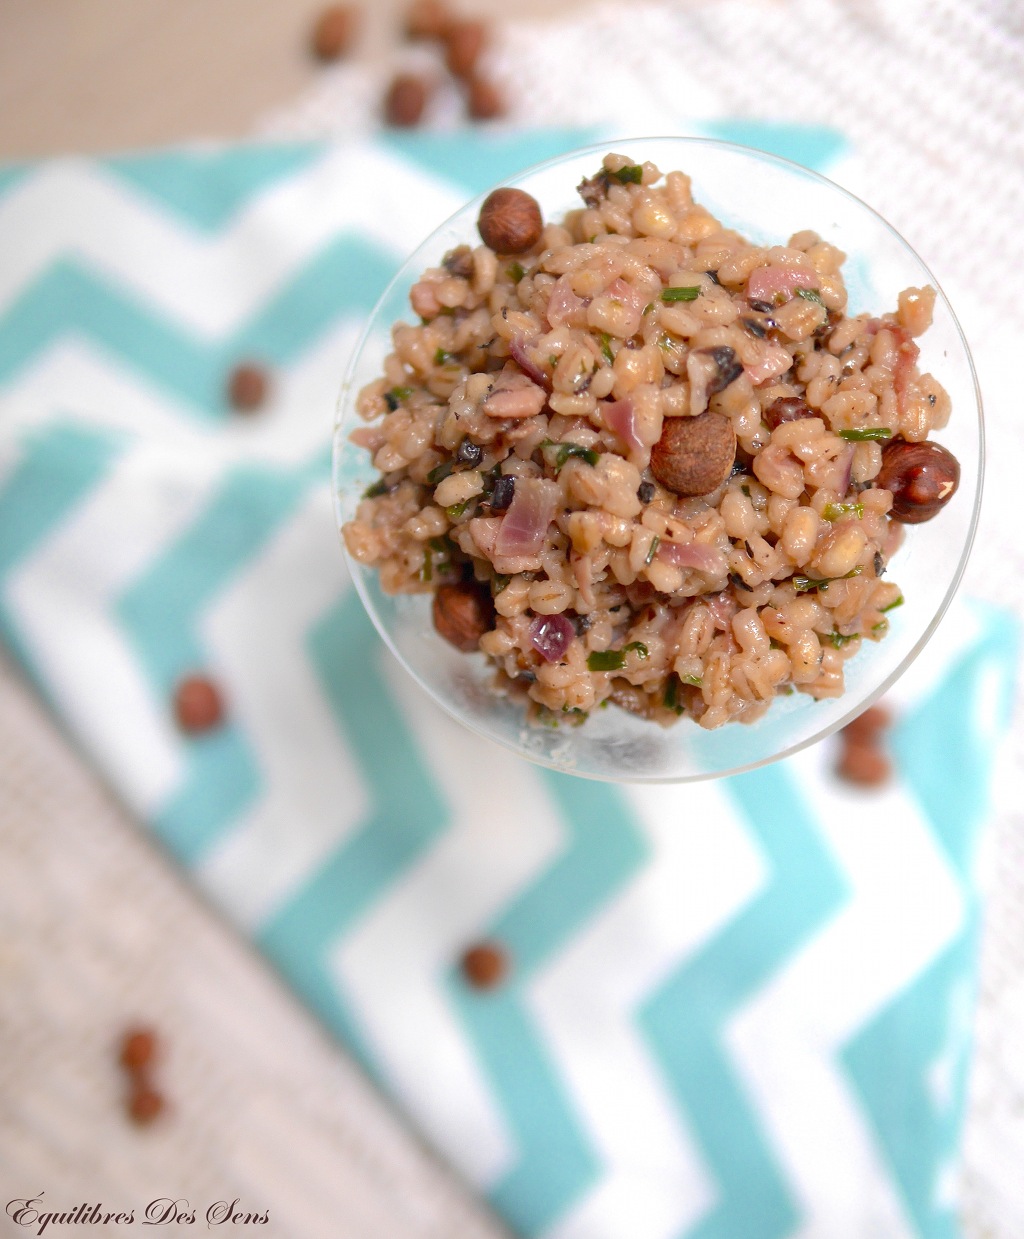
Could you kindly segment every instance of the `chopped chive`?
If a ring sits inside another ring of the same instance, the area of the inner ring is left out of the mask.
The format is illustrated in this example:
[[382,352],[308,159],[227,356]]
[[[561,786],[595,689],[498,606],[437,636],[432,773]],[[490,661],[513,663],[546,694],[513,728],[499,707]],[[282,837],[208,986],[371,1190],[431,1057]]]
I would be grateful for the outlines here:
[[859,519],[863,517],[864,511],[864,503],[857,502],[853,503],[827,503],[823,511],[825,521],[833,522],[841,519],[846,516],[854,515]]
[[882,619],[877,623],[872,626],[871,631],[876,633],[885,631],[889,628],[889,623],[886,619]]
[[799,296],[820,306],[827,309],[819,291],[816,289],[801,288],[796,290]]
[[453,458],[443,462],[430,471],[427,476],[427,482],[431,485],[435,485],[450,476],[454,469],[455,461]]
[[650,312],[654,310],[655,306],[655,302],[651,302],[647,304],[642,312],[642,316],[647,316]]
[[[600,453],[594,449],[571,443],[556,444],[552,443],[546,443],[541,445],[545,452],[545,457],[555,470],[558,473],[571,457],[577,457],[582,459],[591,466],[595,466],[600,458]],[[552,462],[548,449],[555,449]]]
[[701,291],[699,286],[685,286],[681,287],[670,287],[663,289],[661,296],[661,300],[665,302],[691,302],[697,299]]
[[424,549],[424,561],[421,575],[423,582],[431,582],[433,577],[433,559],[432,552],[429,546]]
[[652,540],[650,547],[644,561],[647,566],[652,563],[661,541],[660,536],[655,535]]
[[514,283],[520,282],[525,274],[525,269],[521,263],[515,260],[507,269],[507,274]]
[[600,350],[603,356],[609,365],[614,364],[615,357],[611,347],[611,339],[608,333],[604,332],[599,333]]
[[625,646],[622,650],[595,651],[588,655],[587,664],[589,670],[596,672],[604,672],[621,670],[625,666],[626,656],[629,652],[636,650],[640,658],[647,658],[649,654],[647,646],[643,642],[635,641]]
[[502,574],[495,574],[491,583],[491,589],[492,597],[496,597],[499,594],[510,584],[511,576]]
[[442,348],[438,347],[434,356],[434,364],[442,366],[453,360],[453,355]]
[[695,687],[702,687],[703,683],[702,677],[695,675],[687,675],[680,677],[682,682]]
[[389,492],[385,479],[381,478],[369,486],[363,493],[363,498],[368,499],[378,497]]
[[427,544],[439,553],[445,553],[449,549],[449,545],[444,537],[435,536],[429,539]]
[[818,589],[825,590],[833,580],[840,580],[849,579],[860,575],[862,570],[859,565],[842,577],[834,578],[813,578],[803,574],[796,574],[791,579],[797,593],[803,593]]
[[395,411],[400,403],[412,395],[414,388],[407,386],[396,386],[385,394],[385,400],[388,405],[390,411]]
[[834,648],[839,649],[848,643],[861,637],[861,633],[856,633],[848,635],[839,632],[834,629],[828,634],[828,638]]
[[747,498],[751,498],[751,492],[748,484],[745,483],[740,486],[741,491]]
[[473,499],[467,499],[453,505],[448,506],[445,510],[448,518],[453,521],[458,519],[464,515],[471,503]]
[[642,184],[643,167],[639,165],[628,165],[611,174],[620,184]]
[[550,365],[553,367],[557,366],[560,359],[558,355],[549,355],[548,360]]
[[678,715],[683,714],[683,707],[678,704],[677,691],[678,680],[675,674],[670,674],[666,686],[663,702],[664,706]]
[[625,654],[618,650],[607,650],[605,651],[594,651],[588,655],[587,664],[589,670],[593,672],[606,672],[620,670],[625,666]]
[[840,437],[847,441],[857,442],[862,441],[879,441],[891,439],[893,433],[891,429],[884,427],[871,427],[859,429],[843,429],[838,432]]
[[880,608],[879,607],[880,613],[884,614],[894,609],[903,605],[905,600],[903,596],[899,595],[893,602],[884,607]]

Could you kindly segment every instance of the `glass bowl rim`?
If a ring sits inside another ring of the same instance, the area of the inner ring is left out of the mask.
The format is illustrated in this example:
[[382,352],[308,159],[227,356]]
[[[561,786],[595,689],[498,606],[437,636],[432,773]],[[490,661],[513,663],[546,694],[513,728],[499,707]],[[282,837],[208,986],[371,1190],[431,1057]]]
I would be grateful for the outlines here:
[[[332,446],[332,501],[336,527],[349,574],[364,609],[387,648],[423,692],[459,724],[521,758],[560,773],[601,782],[649,785],[694,782],[735,776],[786,759],[837,732],[885,694],[916,660],[939,626],[960,586],[977,533],[984,488],[986,439],[982,396],[977,372],[967,338],[952,305],[928,264],[896,227],[857,194],[818,171],[786,157],[734,141],[702,136],[661,134],[635,137],[614,137],[577,147],[517,170],[472,197],[425,235],[403,261],[377,299],[349,356],[336,402]],[[601,158],[619,147],[656,146],[665,143],[715,150],[774,165],[787,174],[810,179],[872,217],[921,267],[942,303],[959,342],[973,390],[978,462],[972,508],[960,555],[941,602],[910,649],[884,679],[836,719],[778,752],[723,770],[682,775],[629,775],[574,770],[542,753],[527,751],[522,745],[476,725],[420,676],[405,658],[379,614],[363,577],[369,570],[351,557],[341,535],[343,491],[337,484],[338,463],[346,441],[342,436],[357,366],[385,308],[397,287],[409,278],[409,269],[434,238],[475,211],[495,189],[519,184],[560,165],[591,155]]]

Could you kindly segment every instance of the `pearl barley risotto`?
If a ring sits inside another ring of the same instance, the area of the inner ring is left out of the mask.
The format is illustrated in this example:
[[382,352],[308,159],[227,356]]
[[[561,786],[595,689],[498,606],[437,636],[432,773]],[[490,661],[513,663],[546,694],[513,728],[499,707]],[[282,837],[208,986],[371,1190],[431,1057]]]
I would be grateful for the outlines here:
[[523,697],[535,719],[583,718],[609,703],[666,725],[687,714],[704,728],[759,718],[779,693],[833,698],[844,692],[843,667],[865,641],[882,641],[903,595],[886,570],[907,525],[934,517],[957,488],[956,458],[928,436],[948,420],[950,399],[935,378],[919,371],[916,338],[930,326],[935,290],[908,287],[892,312],[847,317],[842,252],[806,230],[773,247],[753,245],[694,202],[688,176],[611,154],[579,188],[582,204],[559,222],[545,222],[537,201],[518,189],[496,189],[478,217],[482,245],[456,247],[410,291],[418,325],[397,324],[382,376],[360,392],[357,408],[366,423],[351,434],[381,473],[342,532],[350,555],[378,570],[384,591],[433,593],[433,623],[443,639],[492,661],[498,688]]

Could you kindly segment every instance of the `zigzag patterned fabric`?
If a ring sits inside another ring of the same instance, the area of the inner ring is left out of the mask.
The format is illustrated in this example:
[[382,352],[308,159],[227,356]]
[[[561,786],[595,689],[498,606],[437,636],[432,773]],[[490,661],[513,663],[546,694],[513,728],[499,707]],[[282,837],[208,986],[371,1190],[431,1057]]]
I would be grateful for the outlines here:
[[[419,1128],[521,1235],[563,1239],[947,1239],[955,1235],[955,1163],[964,1104],[979,913],[974,865],[986,818],[994,738],[1008,714],[1015,631],[1003,615],[966,602],[894,693],[897,779],[881,792],[856,792],[835,781],[828,744],[742,777],[680,788],[595,785],[528,766],[444,718],[383,650],[345,577],[331,506],[327,456],[335,389],[360,323],[404,253],[466,198],[516,169],[578,143],[585,134],[547,133],[501,138],[457,133],[346,145],[191,151],[109,161],[70,160],[0,171],[0,632],[95,765],[232,920],[241,925]],[[204,668],[226,689],[228,724],[191,739],[175,729],[169,702],[176,680]],[[264,359],[276,378],[268,408],[246,418],[225,409],[224,375],[243,356]],[[714,127],[821,166],[843,150],[829,132],[723,125]],[[465,946],[482,938],[501,942],[513,964],[507,981],[488,991],[470,989],[456,964]]]

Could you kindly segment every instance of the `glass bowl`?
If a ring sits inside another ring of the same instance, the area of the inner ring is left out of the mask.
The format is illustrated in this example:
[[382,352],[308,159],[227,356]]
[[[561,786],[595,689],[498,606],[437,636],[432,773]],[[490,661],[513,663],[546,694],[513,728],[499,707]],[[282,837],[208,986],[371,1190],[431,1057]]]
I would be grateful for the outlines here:
[[[778,697],[763,718],[752,724],[730,723],[708,732],[686,717],[667,730],[617,708],[595,710],[583,725],[543,726],[526,722],[523,705],[493,691],[493,669],[482,654],[462,654],[436,634],[431,619],[431,595],[389,596],[381,590],[377,573],[348,558],[349,569],[364,604],[381,637],[410,674],[451,716],[523,757],[563,772],[610,781],[683,782],[737,773],[794,753],[846,724],[889,687],[924,648],[954,594],[968,557],[978,517],[983,473],[983,426],[979,391],[968,347],[948,301],[939,289],[932,328],[921,338],[920,370],[931,370],[949,392],[954,409],[949,423],[936,437],[960,459],[960,489],[934,520],[907,528],[905,542],[893,559],[892,576],[901,586],[906,603],[890,615],[890,631],[881,642],[867,642],[845,665],[847,690],[840,698],[819,701],[800,693]],[[650,159],[665,173],[679,168],[692,177],[694,199],[751,241],[779,245],[797,230],[812,229],[849,255],[844,270],[852,313],[893,311],[902,288],[938,283],[908,243],[869,206],[822,176],[775,156],[717,140],[660,137],[624,140],[582,148],[531,168],[502,183],[524,189],[538,200],[549,222],[580,205],[575,186],[597,170],[610,148],[639,163]],[[352,517],[365,488],[376,479],[369,453],[350,444],[348,435],[361,421],[353,408],[360,388],[380,375],[393,323],[412,318],[407,295],[420,274],[457,244],[479,244],[476,222],[483,193],[431,234],[408,259],[380,298],[351,360],[340,394],[334,444],[333,479],[338,526]]]

